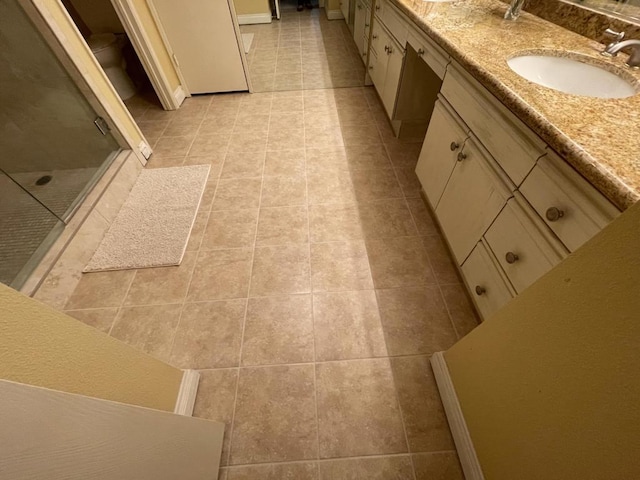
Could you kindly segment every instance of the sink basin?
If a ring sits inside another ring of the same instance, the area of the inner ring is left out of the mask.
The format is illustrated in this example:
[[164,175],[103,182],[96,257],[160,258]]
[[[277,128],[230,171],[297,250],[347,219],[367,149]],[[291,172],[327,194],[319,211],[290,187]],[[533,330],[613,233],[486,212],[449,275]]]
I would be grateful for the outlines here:
[[537,54],[526,53],[510,58],[507,62],[510,68],[515,72],[526,79],[537,84],[566,93],[591,97],[606,98],[623,98],[632,96],[638,93],[633,81],[628,80],[622,76],[626,73],[620,70],[618,74],[606,69],[605,64],[600,66],[587,56],[582,59],[571,57],[535,53]]

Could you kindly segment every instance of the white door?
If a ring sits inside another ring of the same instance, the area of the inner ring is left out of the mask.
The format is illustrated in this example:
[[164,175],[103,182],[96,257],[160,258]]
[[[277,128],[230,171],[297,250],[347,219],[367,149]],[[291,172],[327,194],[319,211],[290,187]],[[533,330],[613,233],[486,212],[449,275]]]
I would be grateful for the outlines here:
[[157,12],[169,43],[176,57],[190,93],[195,94],[247,90],[248,86],[242,62],[242,42],[235,24],[237,20],[233,17],[231,8],[227,0],[187,0],[183,2],[172,0],[152,0]]
[[0,478],[10,480],[213,480],[217,479],[225,424],[165,412],[0,380]]

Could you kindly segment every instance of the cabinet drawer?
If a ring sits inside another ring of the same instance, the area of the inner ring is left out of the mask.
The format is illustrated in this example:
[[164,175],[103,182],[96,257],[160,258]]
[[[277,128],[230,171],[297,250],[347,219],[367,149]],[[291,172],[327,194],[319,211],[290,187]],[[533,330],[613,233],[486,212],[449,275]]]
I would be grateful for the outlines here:
[[408,37],[407,41],[419,55],[429,66],[441,80],[445,75],[447,65],[450,60],[449,56],[438,46],[430,39],[424,35],[411,28],[408,33]]
[[442,88],[442,94],[467,124],[516,185],[520,185],[526,176],[533,168],[537,159],[544,154],[546,146],[542,140],[538,137],[483,87],[456,64],[452,62],[447,68]]
[[379,95],[382,96],[384,89],[384,83],[386,72],[386,62],[388,59],[387,55],[383,53],[380,57],[376,54],[375,50],[371,49],[370,51],[368,71],[372,81]]
[[485,235],[485,240],[516,291],[520,293],[540,277],[560,262],[568,253],[562,244],[557,240],[522,197],[517,192],[514,198],[510,199],[505,207],[498,216]]
[[472,135],[465,143],[458,155],[456,164],[435,211],[443,231],[460,266],[502,209],[511,195],[512,189],[504,175],[487,152]]
[[374,17],[373,21],[372,30],[371,43],[371,47],[378,55],[385,54],[384,48],[389,42],[389,38],[382,25],[378,18]]
[[536,166],[521,185],[520,190],[536,211],[570,251],[574,251],[620,214],[617,208],[611,203],[582,177],[553,152],[549,151],[547,155],[539,160]]
[[456,164],[456,158],[458,153],[462,148],[468,136],[468,128],[441,96],[435,103],[434,109],[416,167],[416,174],[431,206],[435,209],[438,205],[441,196]]
[[479,242],[475,247],[461,268],[465,281],[470,291],[471,295],[484,320],[489,317],[507,303],[515,296],[515,292],[502,275],[499,266],[496,265],[495,261],[483,242]]
[[403,46],[407,43],[407,38],[409,21],[395,6],[390,3],[386,3],[383,8],[382,12],[376,12],[384,25],[397,42]]

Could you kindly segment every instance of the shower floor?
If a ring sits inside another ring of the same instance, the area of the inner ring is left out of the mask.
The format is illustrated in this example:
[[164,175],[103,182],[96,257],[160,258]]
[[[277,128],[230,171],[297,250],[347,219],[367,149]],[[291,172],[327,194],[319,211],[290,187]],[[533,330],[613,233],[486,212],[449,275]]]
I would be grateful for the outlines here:
[[[17,287],[39,260],[46,252],[47,248],[57,237],[63,229],[64,223],[52,211],[62,217],[68,208],[81,193],[97,170],[86,168],[82,169],[19,173],[11,175],[15,181],[5,175],[0,175],[0,283]],[[39,186],[34,182],[45,175],[53,177],[49,183]]]

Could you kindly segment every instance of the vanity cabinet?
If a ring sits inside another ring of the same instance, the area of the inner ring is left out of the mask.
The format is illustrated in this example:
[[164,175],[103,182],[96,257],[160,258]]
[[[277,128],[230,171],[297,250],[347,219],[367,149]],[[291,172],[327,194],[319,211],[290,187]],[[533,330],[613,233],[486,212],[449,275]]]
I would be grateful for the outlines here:
[[393,115],[397,93],[402,71],[405,50],[402,46],[388,30],[384,26],[377,15],[374,15],[373,19],[370,50],[369,73],[372,81],[382,101],[388,116],[391,118]]
[[356,0],[356,6],[354,16],[354,28],[353,32],[354,40],[362,59],[366,64],[366,59],[368,47],[368,29],[371,16],[370,3],[364,0]]
[[340,9],[342,13],[346,23],[349,24],[349,16],[350,4],[350,0],[340,0]]

